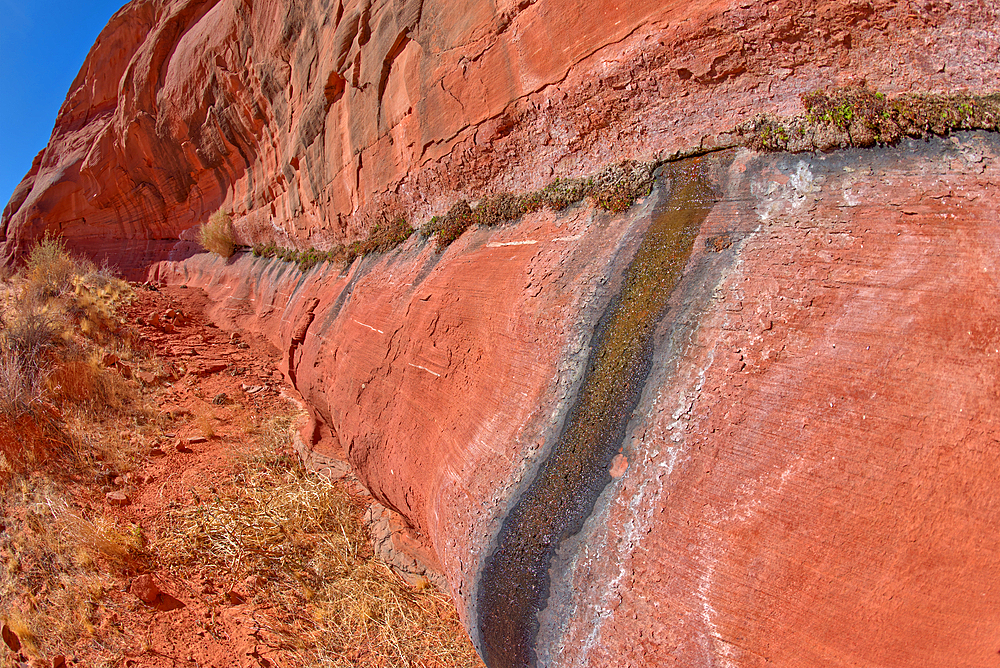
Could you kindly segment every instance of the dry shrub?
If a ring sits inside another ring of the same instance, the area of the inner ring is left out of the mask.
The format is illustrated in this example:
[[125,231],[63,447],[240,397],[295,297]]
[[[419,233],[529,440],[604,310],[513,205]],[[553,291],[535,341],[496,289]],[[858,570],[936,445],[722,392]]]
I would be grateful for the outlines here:
[[202,225],[198,233],[198,242],[207,250],[217,254],[224,258],[230,258],[235,253],[235,234],[230,214],[221,209],[211,215],[208,222]]
[[4,556],[5,568],[0,570],[0,613],[17,634],[28,657],[37,661],[56,654],[71,655],[81,642],[91,641],[100,629],[101,645],[110,655],[121,651],[127,641],[113,617],[120,605],[105,595],[119,586],[114,575],[137,563],[143,555],[141,532],[133,525],[121,524],[108,517],[88,518],[57,491],[54,483],[39,477],[23,478],[0,499],[0,507],[8,527],[0,536],[0,551]]
[[64,433],[58,414],[51,405],[39,402],[16,414],[0,412],[0,470],[5,471],[5,482],[9,482],[12,474],[26,474],[52,459],[70,451],[69,437]]
[[17,349],[9,347],[7,341],[0,337],[0,413],[9,416],[17,416],[30,411],[32,407],[44,401],[47,371],[40,357],[28,356]]
[[[118,307],[134,296],[131,287],[108,270],[70,256],[62,240],[46,236],[30,251],[25,274],[2,286],[2,316],[0,320],[0,452],[6,472],[24,473],[75,451],[80,464],[79,448],[64,424],[67,418],[81,412],[93,421],[124,415],[133,409],[137,392],[117,371],[103,369],[101,362],[109,348],[122,358],[134,355],[124,336]],[[99,348],[95,342],[107,343]]]
[[48,379],[48,384],[53,401],[58,405],[72,404],[103,416],[112,415],[121,415],[134,405],[137,393],[135,386],[128,383],[117,371],[101,368],[101,351],[94,351],[86,357],[66,360],[54,367]]
[[92,265],[83,260],[73,258],[67,251],[64,240],[47,233],[29,252],[26,264],[25,276],[29,293],[44,298],[56,296],[70,289],[73,277],[86,272]]
[[48,401],[46,386],[49,373],[48,359],[55,344],[55,331],[49,319],[39,314],[31,313],[24,315],[14,312],[5,315],[0,333],[0,468],[9,472],[24,473],[46,461],[50,455],[65,451],[66,439],[59,426],[58,414]]
[[[292,455],[261,454],[253,457],[227,490],[214,490],[194,506],[174,510],[169,532],[155,548],[160,557],[174,568],[211,567],[233,585],[250,575],[262,576],[269,584],[257,594],[283,611],[292,621],[282,635],[306,665],[349,666],[481,666],[447,596],[433,589],[413,590],[372,554],[369,538],[359,519],[366,504],[347,492],[342,485],[316,475],[306,475]],[[265,425],[247,430],[271,442],[279,441],[287,447],[287,431]]]
[[120,338],[122,332],[123,322],[120,315],[120,308],[134,299],[134,290],[127,282],[115,276],[105,267],[75,276],[70,280],[73,287],[72,296],[67,305],[68,314],[76,331],[89,339],[100,342],[115,338]]

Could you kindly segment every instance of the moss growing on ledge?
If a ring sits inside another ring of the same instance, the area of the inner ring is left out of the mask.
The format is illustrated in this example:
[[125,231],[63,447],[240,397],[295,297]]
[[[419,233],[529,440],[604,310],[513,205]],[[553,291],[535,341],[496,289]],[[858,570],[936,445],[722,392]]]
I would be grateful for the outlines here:
[[649,193],[652,187],[655,165],[631,161],[626,161],[608,167],[596,176],[584,179],[557,179],[539,190],[519,195],[504,192],[485,198],[473,209],[465,199],[459,201],[443,216],[434,216],[420,231],[422,236],[427,237],[437,234],[437,246],[440,251],[460,237],[465,230],[474,225],[491,227],[518,220],[526,214],[547,207],[557,212],[590,196],[596,206],[614,213],[627,209],[639,198]]
[[379,252],[385,252],[405,242],[414,231],[402,217],[387,223],[376,224],[366,239],[353,242],[347,246],[339,245],[330,250],[324,251],[313,248],[299,250],[282,247],[272,243],[255,245],[251,250],[255,257],[277,258],[283,261],[296,264],[301,271],[308,271],[318,264],[328,262],[340,262],[345,270],[357,257]]
[[[801,95],[806,112],[792,117],[760,116],[718,136],[712,146],[683,151],[649,164],[629,160],[615,164],[588,178],[558,178],[537,191],[518,195],[503,192],[487,197],[473,207],[464,198],[457,201],[445,215],[432,217],[419,231],[424,239],[437,234],[436,247],[442,251],[473,225],[494,226],[517,221],[526,214],[546,207],[557,212],[589,197],[597,207],[616,214],[627,209],[652,189],[654,170],[666,163],[741,145],[762,152],[786,151],[798,152],[895,143],[905,137],[926,137],[964,130],[1000,130],[1000,92],[983,95],[908,94],[893,98],[862,85],[814,91]],[[375,227],[366,239],[325,251],[311,249],[297,251],[272,245],[254,247],[254,254],[295,262],[304,272],[321,262],[341,262],[348,267],[357,256],[389,250],[407,239],[414,230],[401,218]]]
[[926,94],[908,94],[893,98],[863,86],[850,86],[826,91],[815,91],[801,95],[805,113],[787,119],[761,115],[737,128],[738,143],[759,151],[783,151],[796,152],[851,147],[866,147],[878,144],[893,144],[906,137],[921,138],[946,135],[953,131],[972,130],[996,131],[1000,126],[1000,93],[981,95],[958,94],[948,95]]

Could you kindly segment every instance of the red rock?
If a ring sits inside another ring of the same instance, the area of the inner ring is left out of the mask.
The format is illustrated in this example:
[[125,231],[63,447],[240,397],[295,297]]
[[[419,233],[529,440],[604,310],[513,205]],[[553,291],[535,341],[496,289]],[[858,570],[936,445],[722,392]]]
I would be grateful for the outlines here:
[[622,477],[628,468],[628,460],[623,454],[617,454],[613,460],[609,472],[610,476],[615,479]]
[[152,385],[157,383],[159,379],[155,373],[148,371],[140,371],[135,374],[137,378],[147,385]]
[[57,655],[52,658],[51,665],[52,668],[67,668],[67,664],[66,657],[62,655]]
[[204,362],[193,365],[189,371],[195,375],[203,377],[226,370],[229,366],[227,362]]
[[246,599],[244,595],[234,590],[229,590],[226,595],[228,601],[233,605],[240,605],[246,602]]
[[154,606],[158,601],[161,591],[150,574],[145,574],[139,576],[133,580],[129,591],[135,596],[148,605]]
[[5,623],[4,623],[0,629],[0,636],[11,652],[16,653],[20,652],[21,645],[20,641],[16,633]]
[[125,492],[119,490],[106,493],[106,499],[109,504],[121,506],[127,505],[131,502],[128,496]]
[[[622,445],[629,472],[601,500],[583,535],[561,546],[535,646],[540,665],[588,666],[833,665],[988,665],[995,649],[982,643],[1000,618],[991,597],[1000,542],[995,531],[998,426],[996,361],[997,149],[995,140],[959,137],[866,153],[703,159],[723,182],[725,199],[703,224],[669,317],[679,317],[680,335],[657,337],[653,368]],[[274,2],[157,2],[130,4],[113,19],[76,80],[51,137],[2,215],[3,255],[11,256],[48,230],[60,230],[75,248],[138,270],[149,260],[193,253],[197,225],[220,206],[235,213],[237,241],[326,246],[362,237],[379,221],[402,212],[417,226],[456,202],[506,190],[530,191],[558,176],[586,175],[624,158],[645,160],[723,145],[725,130],[760,113],[800,111],[800,92],[859,79],[887,92],[993,90],[998,72],[992,3],[803,2],[593,3],[586,12],[563,0],[513,4],[384,3],[373,8],[364,28],[354,1],[334,20],[317,8],[281,25]],[[149,280],[207,289],[218,322],[262,335],[283,352],[286,376],[311,409],[305,455],[347,458],[379,502],[401,512],[393,549],[427,553],[450,585],[465,624],[477,625],[473,593],[502,519],[569,411],[597,318],[656,208],[657,193],[621,217],[581,207],[533,214],[515,226],[470,230],[442,255],[416,236],[386,257],[300,274],[274,262],[201,256],[156,266]]]
[[[686,665],[701,665],[702,638],[719,637],[748,650],[710,655],[748,666],[758,652],[802,668],[821,663],[810,646],[841,657],[856,651],[889,663],[889,648],[903,642],[914,662],[966,655],[982,620],[1000,620],[987,604],[970,606],[956,587],[988,586],[1000,544],[992,536],[994,461],[978,456],[999,433],[987,387],[991,380],[962,370],[980,366],[995,327],[987,285],[996,241],[993,183],[1000,182],[1000,167],[953,170],[945,141],[868,154],[742,158],[728,170],[733,197],[704,223],[684,282],[699,326],[679,338],[693,342],[669,382],[653,368],[656,387],[635,410],[636,429],[623,445],[629,473],[583,540],[589,555],[553,581],[553,597],[577,607],[571,624],[555,604],[542,619],[537,650],[568,665],[666,665],[676,657]],[[641,208],[597,226],[585,211],[536,214],[515,227],[468,232],[415,284],[434,250],[414,244],[367,266],[364,277],[340,276],[336,268],[304,277],[253,273],[249,259],[226,264],[208,257],[158,267],[158,279],[206,288],[216,303],[212,315],[231,327],[230,287],[252,276],[259,297],[238,323],[290,351],[297,309],[317,298],[315,322],[328,324],[294,348],[295,385],[314,414],[308,434],[318,461],[350,442],[353,468],[382,503],[401,509],[418,547],[430,551],[467,616],[468,584],[526,463],[534,460],[574,367],[564,356],[580,349],[581,312],[608,276],[617,276],[612,253]],[[961,204],[937,200],[927,214],[911,217],[884,203],[920,200],[931,185],[962,193]],[[910,634],[903,619],[916,619],[928,594],[953,615],[932,633]],[[859,605],[895,621],[870,624],[863,639],[849,632]],[[966,151],[1000,155],[996,140],[967,139]],[[635,644],[636,628],[672,642]],[[489,246],[489,240],[534,239],[535,245]],[[336,298],[350,281],[353,295],[331,315]],[[935,555],[941,578],[922,568],[924,555]],[[711,241],[724,233],[736,241],[725,249]],[[539,292],[532,278],[546,276]]]
[[590,4],[585,12],[566,0],[512,4],[475,1],[458,11],[447,0],[411,0],[371,5],[350,0],[333,16],[319,4],[296,8],[286,23],[272,18],[286,9],[273,0],[252,3],[229,0],[214,3],[161,0],[127,5],[114,16],[87,57],[56,120],[52,138],[15,191],[0,223],[8,238],[0,256],[9,257],[48,229],[58,231],[97,259],[108,255],[134,275],[151,261],[196,253],[196,228],[220,206],[233,212],[238,243],[268,242],[277,236],[301,247],[349,241],[364,235],[377,220],[403,210],[418,224],[444,211],[461,195],[474,197],[515,185],[523,191],[541,186],[553,175],[581,175],[623,158],[647,159],[718,141],[715,135],[759,113],[796,109],[801,91],[862,79],[886,91],[988,89],[995,82],[996,62],[992,41],[965,38],[996,23],[991,4],[960,0],[943,10],[879,0],[861,6],[846,0],[793,0],[780,7],[724,0],[707,3],[664,3],[657,0]]

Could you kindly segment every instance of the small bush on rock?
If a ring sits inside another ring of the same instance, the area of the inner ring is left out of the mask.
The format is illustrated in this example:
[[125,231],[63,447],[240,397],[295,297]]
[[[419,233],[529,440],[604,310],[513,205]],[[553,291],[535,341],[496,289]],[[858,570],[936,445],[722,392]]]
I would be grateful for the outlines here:
[[209,221],[200,228],[198,234],[199,243],[207,250],[215,253],[224,258],[230,258],[234,253],[236,248],[234,231],[231,216],[221,209],[210,216]]

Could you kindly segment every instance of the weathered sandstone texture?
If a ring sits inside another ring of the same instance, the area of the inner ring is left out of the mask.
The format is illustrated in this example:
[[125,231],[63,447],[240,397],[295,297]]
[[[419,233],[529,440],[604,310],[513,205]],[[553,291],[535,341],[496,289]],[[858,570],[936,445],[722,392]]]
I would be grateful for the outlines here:
[[[949,139],[819,155],[724,154],[701,158],[719,193],[655,336],[652,367],[621,443],[625,474],[609,481],[582,533],[560,544],[533,648],[539,665],[826,666],[989,666],[996,660],[999,590],[993,566],[1000,552],[1000,501],[992,491],[1000,466],[992,452],[1000,438],[1000,317],[993,306],[998,295],[1000,137],[964,133]],[[206,255],[158,266],[154,278],[209,290],[220,323],[262,331],[285,352],[291,375],[315,412],[320,453],[341,450],[379,500],[402,514],[450,584],[474,638],[481,639],[477,586],[500,525],[560,433],[590,354],[592,332],[653,216],[663,207],[678,179],[665,174],[649,197],[617,217],[579,205],[557,215],[543,211],[512,227],[469,231],[441,256],[416,236],[399,250],[355,264],[346,276],[320,267],[302,276],[291,265],[245,256],[231,263]]]
[[649,160],[715,142],[715,135],[758,113],[795,111],[801,91],[862,80],[886,92],[982,90],[994,85],[1000,42],[998,10],[993,3],[814,0],[680,2],[657,0],[573,2],[562,0],[333,0],[134,0],[115,15],[92,49],[60,110],[52,136],[2,214],[3,257],[9,259],[47,229],[73,239],[76,247],[133,272],[158,258],[190,255],[195,227],[221,206],[233,212],[242,242],[278,240],[284,246],[322,247],[359,237],[384,217],[403,214],[416,225],[447,209],[459,195],[473,198],[501,190],[532,190],[556,176],[581,175],[625,158]]
[[[77,248],[137,272],[156,258],[150,279],[207,290],[220,325],[262,333],[283,352],[285,371],[310,408],[302,449],[318,464],[343,457],[392,516],[377,518],[395,532],[391,540],[448,582],[467,627],[492,668],[511,666],[993,666],[999,649],[998,520],[1000,318],[998,314],[1000,138],[974,133],[865,151],[770,156],[717,148],[722,133],[760,112],[796,112],[801,91],[862,80],[884,92],[993,90],[1000,68],[997,7],[983,2],[565,2],[419,2],[149,1],[120,10],[96,44],[58,117],[54,135],[3,213],[4,257],[11,258],[47,229],[60,232]],[[240,241],[323,247],[363,236],[378,222],[401,214],[417,226],[459,199],[536,189],[555,177],[585,175],[624,159],[652,160],[695,151],[708,154],[660,169],[653,192],[617,216],[580,204],[559,212],[543,210],[505,227],[470,229],[443,253],[417,234],[390,253],[302,272],[275,259],[192,255],[194,228],[220,206],[233,212]],[[614,308],[643,307],[649,350],[628,372],[628,400],[607,407],[621,420],[590,469],[570,471],[541,492],[585,510],[583,529],[572,536],[536,517],[534,541],[509,539],[534,483],[559,454],[578,409]],[[706,218],[690,217],[693,246],[676,286],[660,301],[627,300],[631,264],[695,173],[706,180]],[[527,581],[492,578],[503,558],[538,547],[548,556]],[[532,589],[520,609],[504,590]]]

